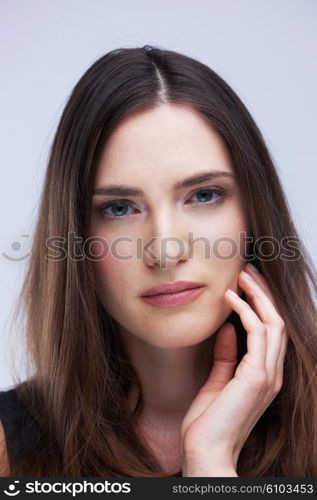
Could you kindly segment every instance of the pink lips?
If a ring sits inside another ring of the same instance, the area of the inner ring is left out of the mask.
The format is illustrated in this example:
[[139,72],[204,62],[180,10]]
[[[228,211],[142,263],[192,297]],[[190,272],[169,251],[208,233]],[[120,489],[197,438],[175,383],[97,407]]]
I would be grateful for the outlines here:
[[163,307],[173,307],[179,305],[185,304],[193,300],[203,293],[206,287],[203,283],[182,281],[171,283],[163,283],[155,287],[148,290],[141,295],[142,300],[152,305]]

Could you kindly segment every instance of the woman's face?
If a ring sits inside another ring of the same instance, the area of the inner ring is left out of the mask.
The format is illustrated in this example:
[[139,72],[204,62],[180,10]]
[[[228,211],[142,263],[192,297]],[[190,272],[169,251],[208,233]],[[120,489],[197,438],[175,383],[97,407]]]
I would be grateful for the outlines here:
[[[201,115],[189,106],[171,104],[136,113],[124,119],[112,134],[105,147],[95,176],[94,191],[101,191],[93,195],[89,237],[98,238],[90,247],[96,278],[101,290],[104,306],[118,325],[120,333],[151,345],[166,348],[184,347],[200,343],[220,328],[232,310],[225,302],[223,295],[228,287],[240,293],[237,282],[239,272],[244,266],[244,237],[248,231],[247,221],[229,155],[222,140]],[[160,307],[146,303],[140,296],[144,291],[163,282],[172,282],[181,280],[205,283],[204,292],[191,302],[173,307]],[[174,188],[174,184],[210,171],[226,173],[220,176]],[[141,193],[101,194],[102,189],[115,185],[131,187]]]

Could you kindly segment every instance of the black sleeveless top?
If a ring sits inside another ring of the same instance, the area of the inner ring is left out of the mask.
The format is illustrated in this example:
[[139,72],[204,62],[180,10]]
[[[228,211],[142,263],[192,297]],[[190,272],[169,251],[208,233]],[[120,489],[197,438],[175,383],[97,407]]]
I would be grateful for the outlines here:
[[18,461],[26,450],[33,446],[37,441],[39,434],[39,427],[23,405],[19,399],[16,391],[14,388],[6,391],[0,391],[0,417],[4,430],[5,435],[10,468],[16,465]]

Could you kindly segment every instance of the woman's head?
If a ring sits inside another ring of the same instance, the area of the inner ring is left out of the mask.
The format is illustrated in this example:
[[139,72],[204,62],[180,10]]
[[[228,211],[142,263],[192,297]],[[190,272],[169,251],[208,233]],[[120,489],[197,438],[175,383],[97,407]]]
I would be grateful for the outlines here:
[[[95,277],[101,285],[103,305],[125,332],[130,332],[145,342],[161,347],[181,347],[199,343],[218,329],[231,312],[223,297],[227,287],[237,289],[237,278],[244,259],[244,247],[240,248],[240,238],[247,233],[247,222],[238,185],[235,179],[230,157],[223,141],[203,116],[189,105],[164,104],[134,113],[123,120],[109,138],[100,160],[94,184],[91,219],[89,231],[90,249],[94,254]],[[198,282],[205,285],[205,292],[192,302],[176,307],[157,307],[143,301],[141,295],[148,289],[161,283],[176,281]],[[124,194],[125,185],[144,194]],[[212,173],[216,176],[203,181],[203,176]],[[114,185],[118,187],[115,196]]]
[[[28,271],[22,292],[27,318],[28,350],[35,376],[19,390],[43,428],[43,435],[34,456],[49,444],[57,449],[44,460],[37,459],[37,470],[60,473],[61,468],[68,475],[159,475],[157,464],[138,435],[134,434],[133,419],[125,399],[133,382],[138,382],[135,371],[126,358],[119,341],[118,328],[162,348],[199,343],[220,326],[230,312],[221,301],[226,287],[237,289],[237,277],[244,261],[245,245],[239,245],[240,232],[252,238],[247,254],[261,268],[285,322],[289,337],[283,389],[256,425],[240,455],[238,474],[255,475],[275,474],[300,475],[317,471],[316,444],[317,428],[309,435],[308,428],[316,416],[317,389],[311,381],[317,358],[316,320],[310,285],[316,290],[314,268],[297,235],[274,165],[256,124],[236,94],[212,69],[198,61],[176,52],[146,47],[117,49],[100,58],[86,71],[73,90],[62,114],[51,150]],[[206,291],[193,302],[178,308],[155,308],[141,301],[138,294],[158,283],[185,279],[205,282]],[[104,208],[105,202],[115,196],[94,196],[94,190],[114,184],[134,186],[145,193],[137,197],[117,196],[132,201],[121,221],[106,219],[105,214],[116,216],[118,208]],[[196,191],[196,186],[173,189],[175,183],[212,168],[235,175],[205,181],[197,187],[217,186],[227,192],[222,200],[213,192],[214,205],[200,206],[210,199],[210,191]],[[104,259],[90,258],[99,252],[98,238],[111,243],[122,236],[126,237],[115,248],[119,255],[133,254],[130,260],[115,259],[110,252]],[[205,244],[195,243],[189,259],[188,231],[193,233],[193,240],[203,237],[209,241],[212,253],[216,238],[227,238],[217,247],[219,254],[205,257]],[[235,313],[229,316],[236,325],[238,340],[243,355],[245,332]],[[282,239],[292,237],[293,260],[285,247],[281,248]],[[227,260],[221,257],[233,248],[232,241],[237,245],[235,257]],[[61,237],[59,254],[49,238]],[[143,245],[153,237],[158,237],[146,253]],[[143,239],[138,253],[133,243],[140,235]],[[31,461],[27,461],[21,470],[32,472]],[[138,410],[143,402],[140,386],[140,396]],[[160,245],[162,238],[166,241],[166,249]],[[75,246],[70,235],[77,237]]]

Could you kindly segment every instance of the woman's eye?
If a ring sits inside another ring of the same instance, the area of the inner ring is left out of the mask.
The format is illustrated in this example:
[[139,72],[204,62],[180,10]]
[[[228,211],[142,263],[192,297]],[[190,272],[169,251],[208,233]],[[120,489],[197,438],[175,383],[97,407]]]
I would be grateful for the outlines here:
[[[132,208],[132,204],[127,200],[123,199],[111,200],[113,201],[108,202],[100,207],[99,211],[102,217],[116,219],[121,219],[129,215],[129,208]],[[201,188],[192,195],[190,199],[197,196],[198,200],[192,204],[196,205],[212,205],[224,198],[225,194],[224,190],[219,188]]]
[[[113,218],[120,218],[127,215],[128,207],[129,209],[130,203],[126,200],[112,200],[112,201],[105,204],[100,208],[100,212],[102,216]],[[105,212],[109,209],[108,213]]]
[[[192,195],[197,197],[200,200],[194,204],[213,204],[217,202],[220,199],[224,197],[224,190],[219,188],[201,188]],[[214,196],[215,193],[217,195],[216,200]]]

